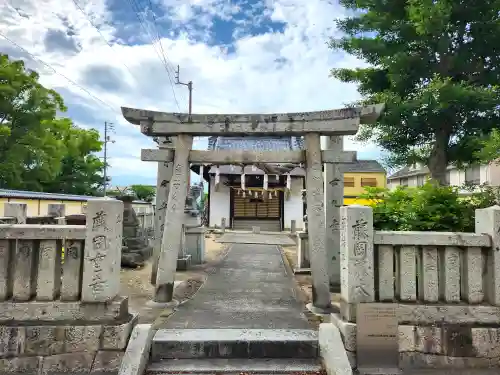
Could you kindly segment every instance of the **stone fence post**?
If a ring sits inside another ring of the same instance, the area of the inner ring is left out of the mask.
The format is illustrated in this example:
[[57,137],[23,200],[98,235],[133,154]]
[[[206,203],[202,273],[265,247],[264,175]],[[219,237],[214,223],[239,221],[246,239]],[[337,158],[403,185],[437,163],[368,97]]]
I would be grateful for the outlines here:
[[65,216],[65,204],[49,204],[48,207],[48,215],[56,218],[60,218]]
[[122,224],[123,220],[124,204],[120,201],[113,198],[104,198],[88,200],[86,227],[86,237],[85,242],[82,287],[82,302],[107,302],[112,300],[118,295],[120,286],[121,253],[122,247]]
[[4,204],[4,216],[7,217],[13,217],[16,219],[16,223],[19,224],[24,224],[26,223],[27,215],[27,205],[24,203],[10,203],[10,202]]
[[372,207],[355,205],[341,207],[340,240],[341,295],[341,313],[343,318],[353,323],[356,318],[356,304],[366,302],[375,302],[374,271],[373,216]]
[[492,243],[488,253],[486,272],[486,278],[487,278],[485,295],[488,301],[495,306],[500,306],[500,206],[496,205],[491,207],[483,209],[477,209],[475,212],[475,232],[478,234],[486,234],[490,236]]

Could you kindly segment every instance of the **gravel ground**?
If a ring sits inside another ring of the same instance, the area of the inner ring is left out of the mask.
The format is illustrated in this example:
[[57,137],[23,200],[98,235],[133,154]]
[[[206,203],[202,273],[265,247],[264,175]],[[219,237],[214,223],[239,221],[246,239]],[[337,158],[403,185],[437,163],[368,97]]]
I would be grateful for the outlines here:
[[[133,269],[121,269],[121,295],[129,297],[129,310],[139,314],[139,323],[153,323],[157,317],[161,316],[165,313],[163,308],[152,308],[147,306],[147,302],[152,299],[154,288],[149,282],[152,264],[151,260],[146,263],[144,267]],[[218,263],[228,247],[223,244],[215,242],[215,235],[211,234],[208,238],[205,238],[205,264],[191,267],[188,271],[181,271],[176,273],[176,281],[184,281],[176,289],[174,295],[176,300],[181,302],[191,298],[202,285],[206,277],[207,272],[210,272],[213,265]]]

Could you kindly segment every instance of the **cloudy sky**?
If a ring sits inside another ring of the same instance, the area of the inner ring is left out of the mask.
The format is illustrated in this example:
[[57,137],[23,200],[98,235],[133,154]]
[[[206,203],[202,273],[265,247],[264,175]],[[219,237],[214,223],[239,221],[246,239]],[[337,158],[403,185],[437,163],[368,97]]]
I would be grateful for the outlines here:
[[[330,50],[326,44],[330,36],[337,36],[334,20],[345,15],[345,10],[334,0],[0,0],[0,33],[12,41],[0,37],[0,51],[26,61],[29,67],[40,72],[42,84],[53,88],[62,94],[68,107],[67,115],[80,127],[103,129],[105,120],[114,124],[113,144],[109,148],[112,185],[126,185],[134,183],[156,184],[156,164],[140,161],[140,149],[156,145],[121,117],[120,106],[126,106],[171,112],[187,112],[187,90],[185,86],[172,85],[175,66],[180,65],[180,81],[193,80],[193,113],[274,113],[322,110],[339,108],[359,98],[356,87],[328,77],[330,68],[364,66],[362,62],[351,56]],[[380,151],[373,145],[363,145],[347,140],[344,148],[358,151],[358,158],[380,158]],[[194,148],[207,149],[207,139],[196,139]],[[18,48],[11,41],[25,49]]]

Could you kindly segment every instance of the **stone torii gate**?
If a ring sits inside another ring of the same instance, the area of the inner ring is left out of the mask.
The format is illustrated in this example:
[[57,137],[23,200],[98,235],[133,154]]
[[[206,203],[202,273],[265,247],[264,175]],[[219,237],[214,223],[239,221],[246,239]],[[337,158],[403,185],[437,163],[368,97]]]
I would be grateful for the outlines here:
[[[354,162],[355,153],[344,152],[338,147],[331,150],[321,151],[320,136],[338,137],[356,134],[360,125],[375,122],[385,105],[379,104],[367,106],[315,112],[276,114],[226,115],[212,115],[168,113],[121,107],[125,119],[131,123],[140,126],[141,132],[147,136],[165,138],[174,137],[174,148],[161,147],[154,150],[142,150],[142,160],[156,161],[163,164],[163,173],[167,172],[171,162],[171,173],[168,192],[157,272],[155,279],[155,301],[162,303],[173,302],[173,292],[177,258],[181,250],[184,208],[187,193],[190,163],[203,165],[210,164],[216,165],[233,164],[247,165],[269,163],[304,163],[306,167],[306,195],[309,235],[309,245],[311,269],[313,281],[313,308],[319,312],[327,312],[331,306],[329,290],[330,279],[328,265],[332,257],[326,247],[327,229],[325,218],[323,164],[336,164]],[[256,152],[239,150],[221,151],[201,151],[191,150],[194,136],[213,136],[304,136],[305,151],[278,151]],[[329,230],[339,231],[338,225],[328,225]],[[333,138],[333,145],[341,145],[337,138]],[[340,202],[333,207],[338,211]],[[161,218],[157,223],[161,227]],[[330,173],[340,173],[334,170]]]

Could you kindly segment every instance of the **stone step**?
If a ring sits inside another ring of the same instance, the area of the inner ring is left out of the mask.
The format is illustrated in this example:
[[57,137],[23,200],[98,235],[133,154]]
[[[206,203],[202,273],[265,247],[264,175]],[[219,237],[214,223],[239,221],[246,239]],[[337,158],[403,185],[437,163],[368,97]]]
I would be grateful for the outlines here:
[[164,359],[213,358],[314,358],[318,357],[319,348],[317,331],[306,329],[181,329],[177,330],[171,329],[161,329],[154,335],[151,352],[153,361],[158,361]]
[[289,374],[293,373],[308,374],[315,374],[321,371],[322,369],[319,359],[292,359],[288,358],[274,359],[252,359],[234,358],[230,359],[224,358],[209,358],[205,359],[167,359],[149,365],[146,372],[147,375],[177,374],[235,374],[239,375],[243,373],[262,374]]

